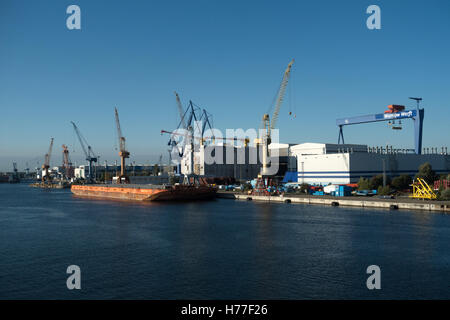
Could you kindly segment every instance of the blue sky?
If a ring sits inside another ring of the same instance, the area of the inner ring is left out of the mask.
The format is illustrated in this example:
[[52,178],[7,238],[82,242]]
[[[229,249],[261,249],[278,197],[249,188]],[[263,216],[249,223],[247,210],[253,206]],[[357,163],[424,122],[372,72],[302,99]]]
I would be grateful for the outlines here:
[[[257,127],[263,114],[268,108],[279,85],[283,71],[290,60],[295,58],[292,77],[278,121],[282,143],[337,142],[336,118],[383,112],[388,104],[402,104],[413,107],[408,96],[421,96],[425,107],[424,146],[433,147],[450,146],[450,2],[446,1],[148,1],[71,1],[57,0],[39,1],[1,0],[0,8],[0,170],[9,170],[13,161],[17,161],[21,170],[27,160],[31,168],[42,162],[51,137],[55,138],[52,165],[61,163],[62,143],[69,145],[72,160],[81,163],[82,152],[69,121],[75,121],[102,160],[117,160],[114,107],[118,107],[123,131],[133,160],[140,163],[155,162],[161,152],[167,160],[167,136],[160,136],[160,129],[175,129],[177,112],[173,91],[177,91],[185,104],[190,99],[213,114],[215,127],[220,129]],[[345,128],[346,142],[413,148],[413,123],[405,120],[402,132],[389,129],[386,123],[368,124]],[[67,30],[66,25],[66,7],[75,3],[81,7],[82,30]],[[366,26],[366,9],[371,3],[381,7],[381,30],[369,30]],[[298,116],[294,119],[288,115],[289,106]]]

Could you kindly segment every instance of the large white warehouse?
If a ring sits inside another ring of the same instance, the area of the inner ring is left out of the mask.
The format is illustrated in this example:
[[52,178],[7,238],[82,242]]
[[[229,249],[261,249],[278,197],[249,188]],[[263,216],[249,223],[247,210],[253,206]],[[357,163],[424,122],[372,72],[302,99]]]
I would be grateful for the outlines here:
[[425,162],[429,162],[434,170],[437,174],[450,172],[450,155],[441,153],[425,154],[421,155],[409,153],[405,150],[395,150],[389,147],[381,148],[369,148],[365,145],[332,144],[318,143],[304,143],[290,147],[290,155],[296,158],[297,168],[295,175],[300,183],[319,184],[326,185],[330,183],[335,184],[341,184],[356,183],[362,177],[369,178],[375,175],[386,173],[386,175],[391,177],[398,176],[402,174],[414,175],[418,171],[418,167]]

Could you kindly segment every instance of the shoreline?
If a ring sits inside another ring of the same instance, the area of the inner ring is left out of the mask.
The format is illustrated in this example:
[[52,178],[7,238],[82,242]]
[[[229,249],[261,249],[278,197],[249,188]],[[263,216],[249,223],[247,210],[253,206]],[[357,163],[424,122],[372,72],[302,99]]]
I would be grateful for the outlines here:
[[370,197],[344,197],[322,196],[293,195],[283,196],[265,196],[249,195],[238,193],[223,191],[217,191],[217,198],[251,201],[271,202],[280,203],[293,203],[319,205],[338,206],[343,206],[367,208],[381,208],[393,210],[402,209],[411,210],[432,211],[437,212],[450,213],[450,201],[438,201],[407,199],[382,199]]

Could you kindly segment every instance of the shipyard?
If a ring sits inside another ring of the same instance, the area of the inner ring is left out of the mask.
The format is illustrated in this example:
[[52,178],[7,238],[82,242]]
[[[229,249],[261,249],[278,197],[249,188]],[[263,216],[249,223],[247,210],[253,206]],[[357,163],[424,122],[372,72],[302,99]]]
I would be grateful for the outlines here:
[[[256,315],[262,319],[293,319],[306,310],[299,300],[450,300],[450,98],[449,21],[450,4],[443,0],[401,2],[381,0],[372,4],[359,1],[304,0],[258,1],[106,1],[26,1],[3,0],[0,6],[0,104],[2,112],[0,131],[0,280],[0,300],[144,300],[145,312],[167,318],[251,318],[260,306],[265,310]],[[325,309],[336,313],[336,303]],[[354,309],[344,303],[347,315]],[[314,302],[312,312],[321,311]]]
[[[337,143],[284,143],[279,141],[280,131],[277,125],[294,63],[293,59],[287,65],[273,103],[268,112],[262,115],[260,129],[227,129],[225,134],[213,126],[213,115],[190,100],[185,108],[178,93],[174,93],[178,117],[178,126],[172,130],[161,129],[161,135],[168,136],[169,164],[162,165],[163,154],[159,158],[159,163],[152,166],[126,165],[130,156],[120,124],[118,109],[114,110],[120,164],[112,166],[98,164],[100,159],[74,122],[70,121],[87,163],[75,168],[70,160],[68,145],[62,144],[62,165],[52,172],[49,167],[54,141],[53,136],[41,167],[35,174],[41,180],[29,186],[50,189],[71,188],[74,195],[82,197],[148,201],[202,200],[215,198],[217,191],[222,198],[297,203],[299,192],[311,199],[304,203],[383,207],[392,209],[405,208],[446,212],[450,210],[450,156],[446,147],[423,148],[422,142],[425,108],[421,107],[422,97],[409,97],[416,105],[408,111],[404,105],[391,104],[381,113],[337,119],[336,124],[338,135]],[[414,148],[395,148],[391,146],[372,146],[344,143],[344,127],[385,121],[390,129],[398,131],[411,120],[414,130]],[[3,181],[14,182],[20,181],[16,163],[13,163],[14,171]],[[423,206],[423,201],[440,201],[432,205]],[[324,201],[323,196],[336,197],[333,201]],[[361,198],[375,197],[378,201],[367,201]],[[147,175],[136,175],[136,171],[147,171]],[[236,196],[226,196],[231,189]],[[297,117],[290,110],[288,117]],[[387,200],[396,199],[395,204]],[[380,206],[379,202],[387,202]]]

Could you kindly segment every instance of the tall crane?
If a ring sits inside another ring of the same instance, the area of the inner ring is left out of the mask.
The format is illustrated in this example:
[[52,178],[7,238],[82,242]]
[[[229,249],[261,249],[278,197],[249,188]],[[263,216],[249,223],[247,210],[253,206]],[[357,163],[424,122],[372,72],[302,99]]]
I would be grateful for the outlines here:
[[176,97],[177,106],[180,117],[180,123],[182,128],[185,129],[186,129],[186,124],[184,119],[185,113],[183,110],[182,104],[179,96],[177,92],[174,92],[174,93]]
[[291,69],[294,62],[294,58],[288,65],[284,73],[279,89],[277,93],[274,108],[271,121],[268,113],[264,114],[262,119],[264,131],[264,137],[255,140],[255,144],[262,144],[263,150],[262,159],[262,163],[263,167],[261,172],[262,176],[267,175],[267,168],[268,150],[268,146],[271,142],[271,134],[273,129],[275,129],[278,117],[283,101],[285,94],[286,89],[290,76]]
[[[201,118],[200,112],[201,112],[200,108],[194,105],[192,101],[189,101],[189,104],[183,114],[180,114],[181,119],[177,129],[182,129],[185,131],[190,131],[196,125],[198,125],[197,121]],[[168,143],[169,149],[169,157],[172,161],[171,153],[177,150],[179,157],[183,157],[185,145],[180,143],[171,136]],[[197,127],[198,130],[202,130],[201,129]]]
[[63,144],[62,146],[63,152],[63,166],[64,176],[67,178],[72,178],[72,164],[69,157],[69,151],[67,146]]
[[[270,131],[274,129],[275,129],[280,110],[284,99],[286,89],[290,76],[291,69],[294,62],[294,58],[288,65],[284,73],[277,95],[274,111],[272,116],[272,120],[270,121],[269,136],[270,138]],[[269,120],[268,117],[268,113],[263,116],[267,116],[267,120]]]
[[[77,136],[84,153],[86,158],[85,158],[88,163],[89,163],[89,167],[88,180],[92,182],[94,180],[95,180],[93,176],[93,167],[92,163],[94,162],[97,163],[99,157],[94,153],[91,147],[87,141],[83,136],[78,128],[75,123],[71,121],[72,124],[75,132]],[[86,151],[86,147],[87,145],[87,149]]]
[[129,183],[129,179],[127,175],[126,174],[125,159],[129,158],[130,152],[126,151],[125,140],[126,142],[125,137],[123,137],[120,125],[118,112],[116,107],[115,110],[115,114],[116,126],[118,135],[119,145],[119,155],[121,159],[121,170],[120,174],[117,178],[117,183]]
[[50,161],[52,150],[54,138],[51,138],[50,146],[49,147],[48,151],[45,155],[44,165],[43,163],[42,168],[44,171],[44,173],[42,175],[42,182],[48,181],[52,179],[50,178],[48,170],[50,166]]

